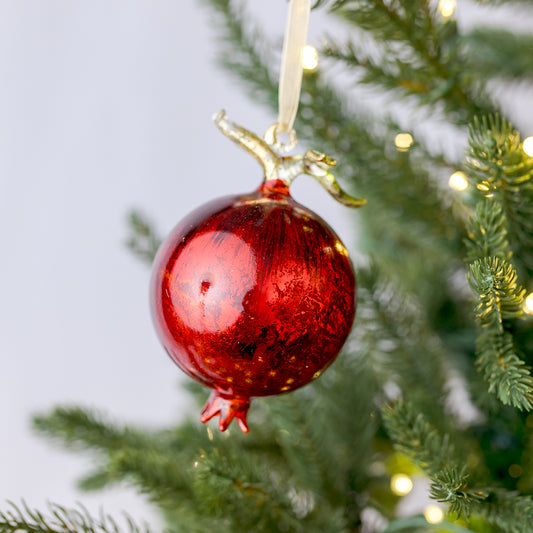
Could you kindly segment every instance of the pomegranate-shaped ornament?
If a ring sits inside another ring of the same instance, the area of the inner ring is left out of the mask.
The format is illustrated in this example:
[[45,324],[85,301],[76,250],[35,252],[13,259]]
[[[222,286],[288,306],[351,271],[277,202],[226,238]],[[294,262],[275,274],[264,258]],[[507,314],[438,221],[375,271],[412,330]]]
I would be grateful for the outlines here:
[[[259,160],[265,171],[264,181],[254,193],[216,199],[195,210],[179,223],[162,245],[156,257],[151,284],[152,315],[159,338],[173,361],[189,376],[213,390],[200,416],[203,423],[219,414],[219,430],[224,431],[235,417],[242,431],[248,432],[246,417],[251,398],[279,394],[299,388],[318,377],[336,357],[350,332],[355,312],[355,277],[347,251],[335,232],[317,215],[291,198],[288,187],[293,178],[302,173],[314,176],[342,203],[355,207],[363,205],[365,200],[351,198],[342,191],[328,169],[336,163],[321,153],[310,151],[304,156],[282,157],[277,155],[266,141],[232,122],[222,112],[214,119],[220,129]],[[275,137],[275,130],[266,134]]]

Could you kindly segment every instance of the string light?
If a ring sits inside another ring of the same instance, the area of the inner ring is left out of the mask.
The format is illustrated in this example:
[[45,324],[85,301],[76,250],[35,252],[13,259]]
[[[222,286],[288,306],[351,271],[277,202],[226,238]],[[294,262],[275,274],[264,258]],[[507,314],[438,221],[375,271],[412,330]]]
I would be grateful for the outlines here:
[[391,489],[394,493],[398,495],[403,496],[407,494],[411,491],[413,487],[413,483],[411,479],[407,475],[403,474],[395,474],[391,479],[391,484],[390,482]]
[[528,295],[524,301],[524,311],[528,314],[533,314],[533,292],[529,294]]
[[466,175],[461,171],[455,171],[450,177],[448,183],[451,188],[460,191],[467,189],[468,183]]
[[524,139],[523,144],[523,149],[525,153],[529,156],[533,157],[533,136],[531,136]]
[[306,45],[303,49],[302,54],[302,65],[305,70],[309,71],[313,71],[317,68],[318,64],[318,53],[315,47],[310,45]]
[[456,0],[439,0],[438,9],[441,14],[444,18],[448,18],[452,16],[455,10],[456,6]]
[[444,514],[441,508],[435,505],[429,505],[424,511],[424,516],[428,523],[435,524],[442,522],[444,518]]
[[408,150],[413,144],[414,140],[411,134],[407,133],[400,133],[396,135],[394,142],[395,145],[398,150],[404,152]]

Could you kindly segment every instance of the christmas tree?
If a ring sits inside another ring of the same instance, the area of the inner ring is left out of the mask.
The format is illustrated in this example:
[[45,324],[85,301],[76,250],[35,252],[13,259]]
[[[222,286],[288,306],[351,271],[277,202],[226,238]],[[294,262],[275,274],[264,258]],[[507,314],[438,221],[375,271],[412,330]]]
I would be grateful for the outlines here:
[[[357,312],[354,327],[341,355],[319,379],[294,393],[257,400],[249,414],[250,434],[217,432],[216,426],[200,424],[195,413],[178,426],[149,431],[114,423],[88,409],[62,407],[33,419],[36,431],[99,457],[98,467],[80,482],[86,490],[97,490],[121,481],[144,493],[160,509],[171,532],[232,531],[347,532],[439,531],[462,532],[533,532],[533,413],[533,379],[530,371],[533,343],[533,139],[525,138],[510,121],[506,99],[495,96],[494,84],[532,83],[533,36],[487,27],[463,32],[454,18],[454,1],[400,0],[318,0],[312,16],[328,18],[336,32],[326,36],[320,57],[324,64],[305,73],[296,127],[301,142],[337,158],[342,187],[365,196],[369,203],[353,216],[359,254],[355,259],[358,288]],[[216,23],[221,64],[256,101],[276,109],[279,51],[244,13],[241,4],[227,0],[204,0]],[[16,504],[0,513],[0,532],[117,531],[115,520],[57,506],[40,511]],[[150,264],[161,240],[157,233],[141,215],[131,215],[131,249]],[[415,478],[424,478],[435,504],[423,515],[405,516],[399,509]],[[391,101],[391,107],[361,105],[352,95],[354,80]],[[438,135],[445,131],[467,138],[463,154],[450,153]],[[429,117],[438,124],[431,136],[422,134],[418,122]],[[207,390],[191,383],[190,392],[202,405],[207,398]],[[401,118],[391,110],[399,101],[409,109]],[[532,10],[529,0],[515,1],[521,9]],[[133,531],[144,530],[132,522],[126,526]],[[502,2],[485,0],[494,8]]]

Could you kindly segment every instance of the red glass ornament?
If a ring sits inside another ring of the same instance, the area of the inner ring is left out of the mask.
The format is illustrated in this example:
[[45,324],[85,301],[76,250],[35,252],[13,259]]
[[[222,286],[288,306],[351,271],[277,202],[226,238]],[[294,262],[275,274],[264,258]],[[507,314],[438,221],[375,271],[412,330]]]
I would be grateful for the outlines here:
[[235,417],[244,433],[248,431],[246,417],[251,398],[279,394],[299,388],[318,377],[336,357],[349,334],[355,314],[355,277],[347,251],[337,235],[317,214],[293,200],[284,181],[277,179],[268,179],[252,194],[216,199],[193,211],[171,233],[157,253],[151,284],[152,315],[159,338],[173,361],[189,376],[214,390],[200,415],[203,423],[220,414],[219,429],[224,431]]

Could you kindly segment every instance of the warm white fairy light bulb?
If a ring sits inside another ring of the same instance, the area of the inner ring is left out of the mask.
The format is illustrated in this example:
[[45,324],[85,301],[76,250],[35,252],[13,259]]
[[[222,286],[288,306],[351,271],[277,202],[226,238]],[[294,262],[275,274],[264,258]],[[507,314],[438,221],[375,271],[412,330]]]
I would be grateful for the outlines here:
[[530,136],[523,140],[523,149],[525,153],[529,156],[533,157],[533,136]]
[[451,188],[460,191],[467,189],[468,183],[466,175],[461,171],[455,171],[450,177],[448,183]]
[[402,474],[395,474],[391,479],[391,489],[394,493],[398,495],[403,496],[407,494],[411,491],[413,487],[413,483],[409,476]]
[[399,151],[407,151],[413,144],[414,140],[411,134],[407,133],[398,133],[395,138],[394,143],[396,147]]
[[424,516],[428,523],[435,524],[442,522],[444,518],[444,513],[441,508],[435,505],[430,505],[425,508],[424,512]]
[[532,314],[533,316],[533,292],[530,292],[524,301],[524,311],[528,314]]
[[303,49],[302,56],[302,64],[304,69],[308,71],[312,71],[316,69],[318,65],[318,54],[317,49],[310,45],[306,45]]
[[439,0],[438,7],[438,9],[441,14],[444,18],[448,18],[452,16],[455,11],[456,5],[456,0]]

